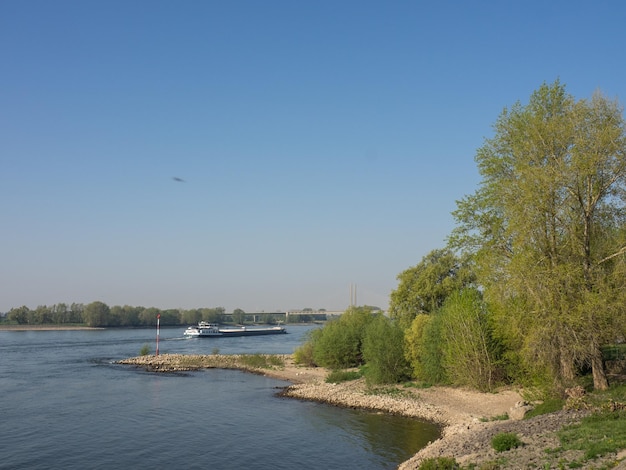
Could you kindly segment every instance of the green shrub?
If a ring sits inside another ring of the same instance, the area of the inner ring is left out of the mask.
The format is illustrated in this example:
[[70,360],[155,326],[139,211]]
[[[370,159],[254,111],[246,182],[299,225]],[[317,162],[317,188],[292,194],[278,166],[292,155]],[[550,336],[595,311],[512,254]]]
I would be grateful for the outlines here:
[[363,342],[363,357],[367,365],[364,375],[369,384],[398,383],[408,379],[410,369],[404,353],[404,332],[397,323],[379,314],[366,326]]
[[315,367],[316,365],[313,358],[313,344],[311,340],[307,340],[307,341],[295,350],[293,357],[296,364],[305,366],[310,367]]
[[313,361],[320,366],[332,369],[342,369],[359,366],[363,363],[362,344],[367,325],[373,320],[372,310],[368,307],[351,307],[336,320],[329,321],[323,328],[313,331],[310,339],[313,350]]
[[423,364],[425,352],[424,343],[424,330],[427,323],[432,320],[433,316],[425,314],[417,314],[410,325],[405,331],[404,343],[405,351],[405,356],[411,367],[413,377],[422,380],[424,376]]
[[349,368],[360,364],[360,338],[357,331],[347,329],[342,325],[339,319],[329,322],[312,336],[313,344],[313,358],[314,362],[324,367],[335,369]]
[[141,357],[142,356],[145,356],[150,354],[150,347],[148,344],[144,344],[141,348],[139,353]]
[[457,470],[461,468],[454,458],[446,457],[438,457],[436,458],[430,458],[423,461],[419,466],[419,470]]
[[409,360],[413,374],[417,379],[431,384],[440,384],[448,382],[442,362],[442,338],[441,315],[434,313],[427,315],[417,315],[409,329],[405,333],[405,343],[406,347],[405,356]]
[[358,371],[334,370],[326,377],[325,381],[328,383],[338,383],[350,381],[359,379],[361,377],[361,373]]
[[497,378],[501,374],[498,370],[496,358],[498,348],[493,336],[488,320],[489,314],[486,305],[482,299],[482,295],[477,289],[466,289],[449,296],[440,311],[442,325],[442,362],[448,378],[454,383],[460,385],[466,385],[482,391],[491,391],[496,384]]
[[498,452],[502,452],[507,451],[513,448],[517,448],[523,444],[515,433],[500,433],[493,437],[491,444],[494,449]]

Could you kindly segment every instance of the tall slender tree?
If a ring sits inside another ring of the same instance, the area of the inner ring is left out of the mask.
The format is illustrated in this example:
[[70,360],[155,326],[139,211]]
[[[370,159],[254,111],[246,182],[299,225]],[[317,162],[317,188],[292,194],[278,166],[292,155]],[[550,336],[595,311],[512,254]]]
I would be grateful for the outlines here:
[[475,256],[478,275],[488,301],[498,305],[500,330],[528,361],[541,363],[562,384],[574,378],[577,365],[592,365],[595,388],[607,388],[600,347],[611,338],[615,322],[624,317],[622,296],[623,284],[616,275],[624,261],[625,247],[620,245],[625,220],[626,194],[626,140],[622,110],[618,104],[597,93],[589,100],[576,101],[557,80],[551,85],[544,84],[532,94],[527,105],[518,103],[502,112],[494,127],[494,134],[478,151],[476,159],[483,181],[476,192],[460,201],[454,214],[458,224],[450,239],[451,246],[468,250]]

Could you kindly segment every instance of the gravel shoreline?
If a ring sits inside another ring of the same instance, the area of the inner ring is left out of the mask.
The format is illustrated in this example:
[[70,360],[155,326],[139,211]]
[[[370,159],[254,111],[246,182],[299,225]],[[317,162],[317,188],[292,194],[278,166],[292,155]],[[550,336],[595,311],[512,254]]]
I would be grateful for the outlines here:
[[[175,372],[214,368],[236,369],[268,376],[292,383],[278,392],[279,396],[319,402],[335,406],[362,409],[401,415],[429,421],[442,426],[442,437],[420,450],[416,455],[399,466],[401,470],[416,470],[424,459],[443,456],[453,457],[462,465],[474,464],[479,466],[484,463],[501,461],[499,468],[521,469],[530,468],[555,469],[563,468],[562,458],[572,462],[581,457],[574,451],[552,457],[545,449],[558,448],[559,443],[555,433],[565,425],[577,422],[585,415],[581,412],[563,411],[520,421],[492,421],[494,417],[506,414],[522,397],[514,390],[504,390],[497,393],[482,393],[469,390],[446,387],[433,387],[426,389],[395,387],[383,387],[374,391],[367,387],[363,379],[335,384],[324,382],[329,370],[296,366],[291,355],[280,356],[285,366],[266,368],[251,367],[240,361],[241,355],[165,355],[157,356],[141,356],[120,361],[117,363],[137,366],[153,372]],[[491,448],[491,437],[502,432],[516,432],[524,444],[522,447],[498,454]],[[602,464],[611,466],[626,456],[618,454],[594,461],[589,465],[578,468],[598,468]]]

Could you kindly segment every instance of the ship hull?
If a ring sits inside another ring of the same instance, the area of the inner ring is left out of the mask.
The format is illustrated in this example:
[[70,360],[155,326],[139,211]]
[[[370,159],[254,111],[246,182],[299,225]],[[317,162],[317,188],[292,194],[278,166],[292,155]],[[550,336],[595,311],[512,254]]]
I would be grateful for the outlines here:
[[220,328],[215,324],[210,324],[202,322],[197,326],[190,326],[183,334],[188,337],[208,338],[231,337],[252,336],[282,334],[286,334],[287,332],[285,328],[281,326],[269,327],[258,327],[224,328]]

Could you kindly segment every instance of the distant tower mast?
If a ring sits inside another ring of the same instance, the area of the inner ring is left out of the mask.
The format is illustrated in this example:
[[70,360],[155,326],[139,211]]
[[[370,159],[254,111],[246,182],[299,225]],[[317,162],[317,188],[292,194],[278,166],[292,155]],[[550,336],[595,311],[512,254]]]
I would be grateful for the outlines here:
[[356,284],[350,284],[350,306],[352,307],[357,305],[357,288]]

